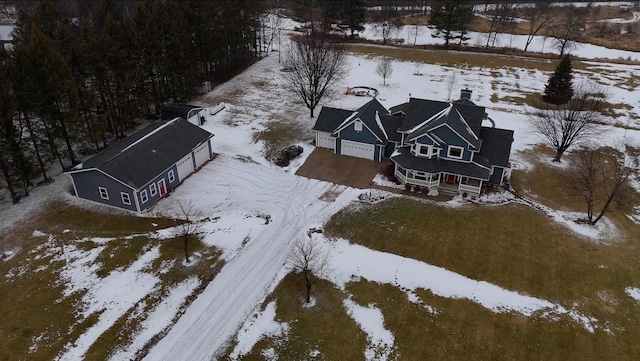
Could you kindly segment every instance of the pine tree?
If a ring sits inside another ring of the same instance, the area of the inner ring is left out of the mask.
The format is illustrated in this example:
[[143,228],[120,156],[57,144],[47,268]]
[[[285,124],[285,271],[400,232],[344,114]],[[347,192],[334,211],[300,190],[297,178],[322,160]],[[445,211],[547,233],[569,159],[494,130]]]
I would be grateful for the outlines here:
[[469,38],[464,37],[468,30],[468,26],[473,19],[474,10],[473,5],[466,1],[452,0],[435,0],[431,6],[430,21],[430,26],[436,29],[435,37],[442,37],[445,41],[445,48],[448,48],[451,40],[459,40],[461,43]]
[[565,104],[573,97],[572,69],[571,60],[569,55],[565,55],[556,68],[553,75],[549,79],[548,84],[546,85],[543,98],[546,102],[554,104]]

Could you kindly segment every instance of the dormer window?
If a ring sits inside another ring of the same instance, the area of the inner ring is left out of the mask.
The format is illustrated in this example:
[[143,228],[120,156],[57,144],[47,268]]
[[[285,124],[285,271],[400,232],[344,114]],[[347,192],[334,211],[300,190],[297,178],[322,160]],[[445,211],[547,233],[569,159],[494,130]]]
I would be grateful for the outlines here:
[[449,146],[448,151],[447,157],[455,159],[462,159],[463,152],[463,148],[461,147],[453,146]]
[[418,146],[418,155],[428,157],[431,155],[430,148],[432,147],[428,146]]
[[362,126],[362,122],[360,121],[356,121],[354,124],[354,128],[356,132],[361,132],[363,127]]

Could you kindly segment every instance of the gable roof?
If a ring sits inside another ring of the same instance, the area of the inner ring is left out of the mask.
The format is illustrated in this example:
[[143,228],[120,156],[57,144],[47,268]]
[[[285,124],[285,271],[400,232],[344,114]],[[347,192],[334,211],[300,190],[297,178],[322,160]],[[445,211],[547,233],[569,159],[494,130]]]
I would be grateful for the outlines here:
[[459,135],[474,148],[478,149],[481,144],[479,134],[482,122],[485,112],[485,108],[462,102],[454,102],[452,103],[412,98],[403,107],[405,114],[404,121],[398,130],[409,134],[408,139],[414,139],[432,131],[439,127],[446,125]]
[[79,168],[69,173],[79,172],[92,168],[96,168],[131,186],[135,189],[139,189],[162,172],[170,167],[188,154],[195,148],[213,137],[212,133],[190,123],[181,117],[169,121],[154,123],[109,147],[81,164]]
[[379,116],[389,114],[389,112],[376,98],[372,98],[371,100],[356,110],[354,116],[348,118],[333,131],[335,133],[340,131],[358,119],[366,125],[382,143],[386,143],[388,140],[388,136]]
[[354,111],[328,107],[323,106],[319,114],[315,124],[312,130],[334,133],[332,132],[341,125],[346,119],[354,114]]
[[482,127],[480,135],[483,140],[482,146],[479,153],[480,156],[487,159],[493,165],[503,167],[509,167],[509,160],[511,148],[512,145],[514,132],[510,130],[486,127]]

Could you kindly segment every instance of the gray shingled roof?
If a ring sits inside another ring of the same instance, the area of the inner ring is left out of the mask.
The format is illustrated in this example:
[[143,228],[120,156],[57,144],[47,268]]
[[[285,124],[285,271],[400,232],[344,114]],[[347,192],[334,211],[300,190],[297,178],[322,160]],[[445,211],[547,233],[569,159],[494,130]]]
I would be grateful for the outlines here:
[[[341,109],[326,107],[322,107],[315,124],[312,130],[330,132],[334,132],[341,126],[341,124],[355,113],[357,114],[351,119],[360,119],[383,143],[387,143],[388,137],[395,137],[395,134],[390,135],[387,131],[387,127],[383,123],[384,131],[378,124],[376,120],[376,112],[381,118],[389,113],[387,109],[379,103],[377,99],[373,98],[368,102],[355,111],[350,111]],[[392,123],[389,128],[394,128]],[[394,133],[396,133],[397,127],[395,127]]]
[[398,131],[398,129],[402,123],[403,117],[399,115],[390,115],[380,115],[381,122],[388,136],[388,140],[396,142],[401,142],[401,135]]
[[482,167],[474,163],[470,163],[448,160],[441,158],[434,158],[418,157],[410,153],[409,147],[401,147],[392,155],[391,159],[403,168],[421,171],[429,173],[435,173],[444,172],[484,180],[488,180],[490,176],[490,170]]
[[384,133],[380,126],[376,120],[376,112],[379,116],[386,115],[389,113],[387,109],[379,103],[379,101],[375,98],[374,98],[368,102],[357,110],[357,114],[356,118],[358,118],[370,128],[383,143],[387,143],[388,137]]
[[495,166],[509,167],[509,160],[511,147],[512,145],[514,132],[510,130],[486,127],[482,127],[480,134],[483,141],[482,146],[480,150],[479,155],[487,159]]
[[115,144],[83,163],[81,170],[92,168],[97,168],[137,190],[188,154],[199,145],[211,138],[213,134],[180,118],[169,121],[154,123]]
[[315,124],[312,130],[322,131],[331,133],[345,120],[355,112],[353,111],[328,107],[323,106],[319,114]]
[[[405,120],[400,129],[403,131],[410,131],[409,139],[416,138],[433,130],[445,124],[459,134],[476,149],[480,147],[481,142],[478,138],[482,122],[485,112],[485,108],[472,105],[467,105],[460,103],[448,103],[412,98],[405,108],[407,112]],[[409,127],[410,124],[414,124],[413,128]],[[422,121],[418,121],[421,117]]]

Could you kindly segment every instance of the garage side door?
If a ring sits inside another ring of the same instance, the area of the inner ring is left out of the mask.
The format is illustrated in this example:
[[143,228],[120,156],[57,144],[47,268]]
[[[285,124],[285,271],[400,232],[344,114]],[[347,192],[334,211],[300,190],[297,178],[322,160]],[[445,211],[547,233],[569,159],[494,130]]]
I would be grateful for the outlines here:
[[199,167],[205,163],[209,158],[208,144],[206,141],[205,143],[197,147],[195,151],[196,168]]
[[344,140],[341,143],[341,154],[344,155],[350,156],[372,160],[374,160],[375,145]]
[[189,175],[193,172],[193,164],[192,157],[191,153],[185,157],[177,163],[177,167],[178,177],[179,181],[183,181]]
[[317,132],[317,138],[316,146],[319,147],[324,148],[328,148],[334,150],[335,150],[336,137],[330,137],[330,133],[324,132]]

